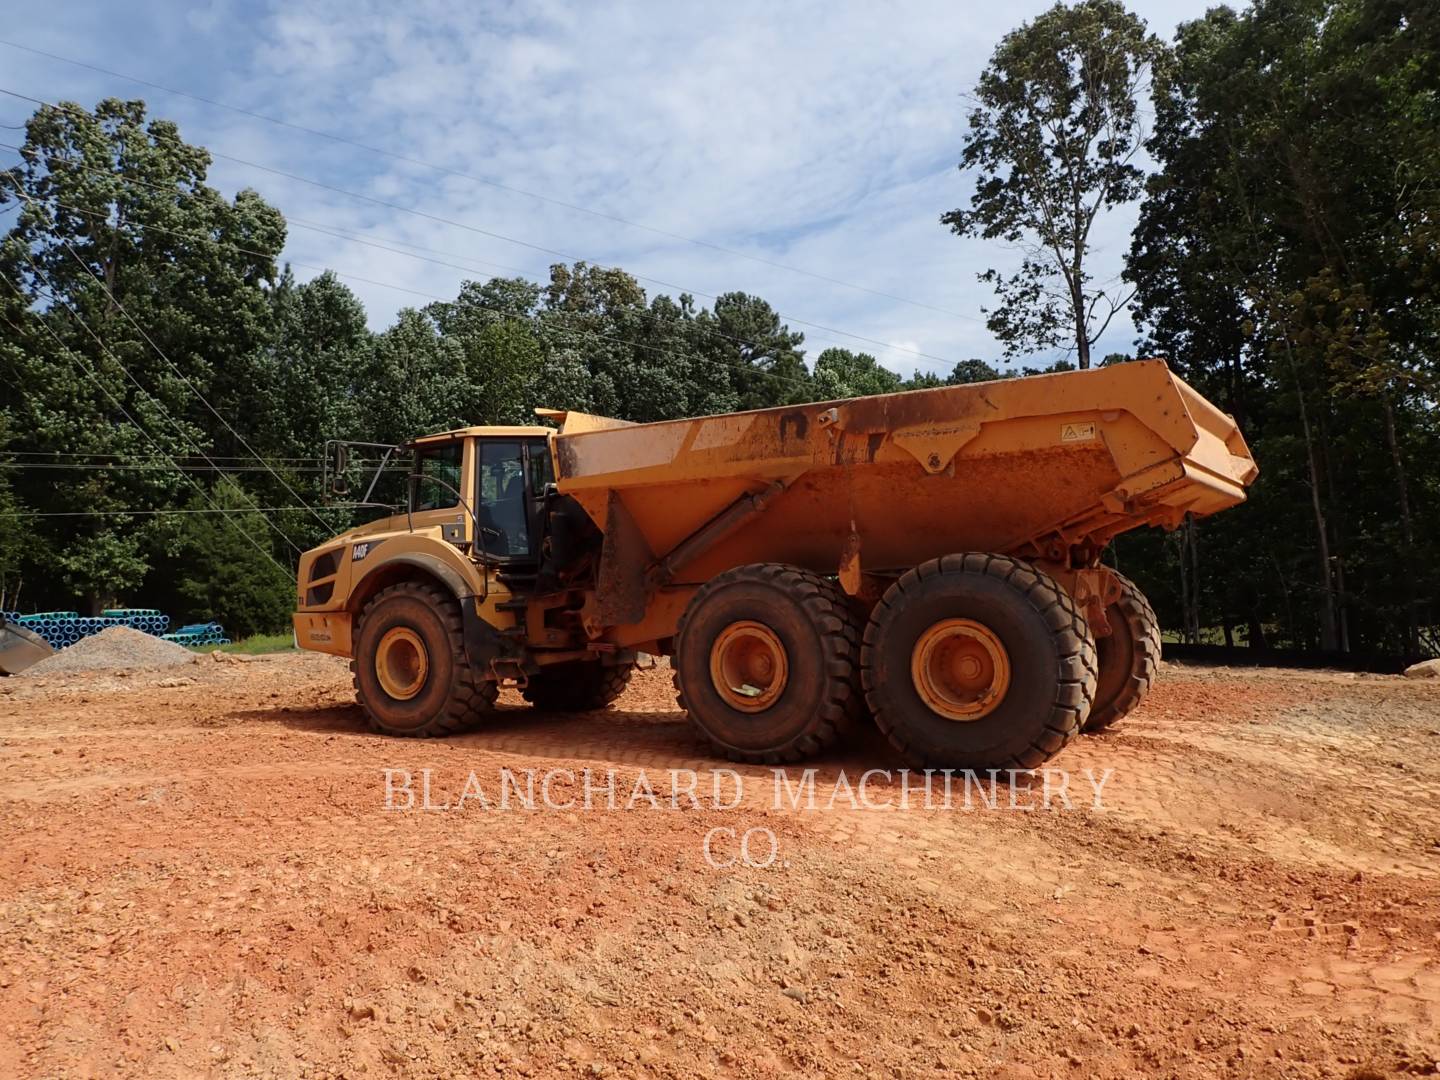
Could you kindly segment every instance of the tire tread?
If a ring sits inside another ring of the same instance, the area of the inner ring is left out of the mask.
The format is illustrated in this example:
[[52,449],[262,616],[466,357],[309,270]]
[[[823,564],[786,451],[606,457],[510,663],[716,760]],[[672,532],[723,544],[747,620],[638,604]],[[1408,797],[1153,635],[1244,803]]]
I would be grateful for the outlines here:
[[[760,582],[795,597],[819,634],[825,655],[823,667],[828,675],[826,690],[815,710],[815,717],[810,726],[778,749],[758,752],[746,751],[716,741],[695,724],[711,747],[731,760],[753,764],[781,764],[795,762],[814,755],[836,743],[858,717],[854,699],[859,693],[859,646],[861,631],[859,620],[838,585],[809,570],[781,563],[759,563],[738,566],[711,579],[692,597],[677,625],[675,640],[680,648],[690,618],[706,597],[725,587],[744,582]],[[680,708],[693,715],[679,664],[673,666],[673,682]]]
[[[1027,747],[996,766],[1024,770],[1037,767],[1067,745],[1079,731],[1093,699],[1098,676],[1098,665],[1093,636],[1079,606],[1058,582],[1029,563],[1007,555],[988,553],[952,554],[927,561],[899,576],[880,602],[885,611],[893,609],[898,599],[938,573],[983,575],[1008,583],[1044,618],[1057,645],[1058,662],[1063,675],[1045,721]],[[876,660],[880,621],[873,615],[865,628],[861,652],[861,668],[868,705],[876,723],[892,746],[919,768],[944,768],[946,764],[908,743],[869,675]]]
[[364,710],[370,727],[378,733],[418,738],[441,737],[470,730],[484,722],[491,715],[499,690],[495,681],[481,678],[469,663],[464,650],[463,623],[458,601],[439,587],[426,582],[403,581],[379,591],[367,602],[355,629],[357,641],[360,627],[367,615],[386,599],[398,595],[409,595],[431,606],[440,615],[452,653],[452,682],[443,711],[422,727],[406,731],[387,728],[378,721],[365,697],[358,675],[359,658],[351,658],[350,668],[357,699]]

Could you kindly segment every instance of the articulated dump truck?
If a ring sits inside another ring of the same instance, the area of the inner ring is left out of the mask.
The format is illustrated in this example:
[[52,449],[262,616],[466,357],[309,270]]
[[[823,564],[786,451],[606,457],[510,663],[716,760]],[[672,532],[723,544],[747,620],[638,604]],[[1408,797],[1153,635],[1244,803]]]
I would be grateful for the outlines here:
[[295,631],[301,647],[350,657],[358,699],[377,730],[395,735],[438,736],[485,724],[502,685],[515,685],[532,706],[549,712],[603,709],[622,692],[640,653],[669,656],[679,703],[715,750],[735,760],[777,764],[816,754],[869,716],[913,765],[926,768],[1034,768],[1080,732],[1106,728],[1136,706],[1155,677],[1161,646],[1154,611],[1135,585],[1101,560],[1114,536],[1144,525],[1170,528],[1240,503],[1258,470],[1236,425],[1156,360],[1099,369],[648,424],[538,409],[555,427],[475,427],[418,438],[403,449],[413,454],[408,503],[391,515],[312,549],[300,559]]

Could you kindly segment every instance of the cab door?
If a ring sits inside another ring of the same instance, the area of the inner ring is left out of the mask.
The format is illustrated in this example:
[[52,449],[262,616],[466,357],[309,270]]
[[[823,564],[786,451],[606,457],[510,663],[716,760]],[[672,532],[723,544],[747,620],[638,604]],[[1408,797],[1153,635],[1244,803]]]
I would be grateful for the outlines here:
[[534,561],[538,558],[539,512],[545,487],[551,480],[552,472],[546,440],[540,437],[489,436],[476,439],[478,459],[475,500],[478,529],[474,553],[488,559],[504,562]]

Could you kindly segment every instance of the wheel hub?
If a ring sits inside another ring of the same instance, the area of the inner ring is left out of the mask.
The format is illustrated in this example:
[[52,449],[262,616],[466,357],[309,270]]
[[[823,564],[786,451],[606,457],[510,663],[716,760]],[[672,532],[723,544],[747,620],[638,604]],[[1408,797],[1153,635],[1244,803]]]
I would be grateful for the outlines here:
[[710,672],[713,685],[726,704],[740,711],[754,713],[767,709],[782,695],[788,680],[788,660],[783,643],[771,629],[758,622],[744,620],[728,625],[715,640],[710,654]]
[[374,663],[376,675],[386,694],[397,700],[408,700],[418,694],[424,685],[428,674],[428,654],[423,641],[416,632],[407,627],[393,627],[384,633],[376,647]]
[[979,720],[994,710],[1005,697],[1010,684],[1011,670],[1007,652],[997,635],[981,623],[967,619],[947,619],[934,624],[919,637],[912,652],[911,673],[916,691],[931,710],[948,719],[963,722]]

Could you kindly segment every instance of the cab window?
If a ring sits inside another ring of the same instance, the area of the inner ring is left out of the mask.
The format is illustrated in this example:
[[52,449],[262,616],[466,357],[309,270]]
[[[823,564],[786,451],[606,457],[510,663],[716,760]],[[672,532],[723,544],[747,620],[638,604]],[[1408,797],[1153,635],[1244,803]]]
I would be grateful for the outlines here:
[[525,478],[523,444],[520,440],[480,439],[479,443],[480,455],[478,506],[477,511],[482,534],[481,540],[487,554],[502,556],[525,556],[530,554],[529,516]]
[[548,484],[554,483],[553,465],[547,443],[542,440],[535,440],[530,443],[529,450],[531,477],[531,493],[534,498],[542,497]]
[[460,487],[462,445],[459,441],[417,452],[415,469],[420,479],[414,490],[411,510],[416,512],[454,507],[459,503],[458,491]]

